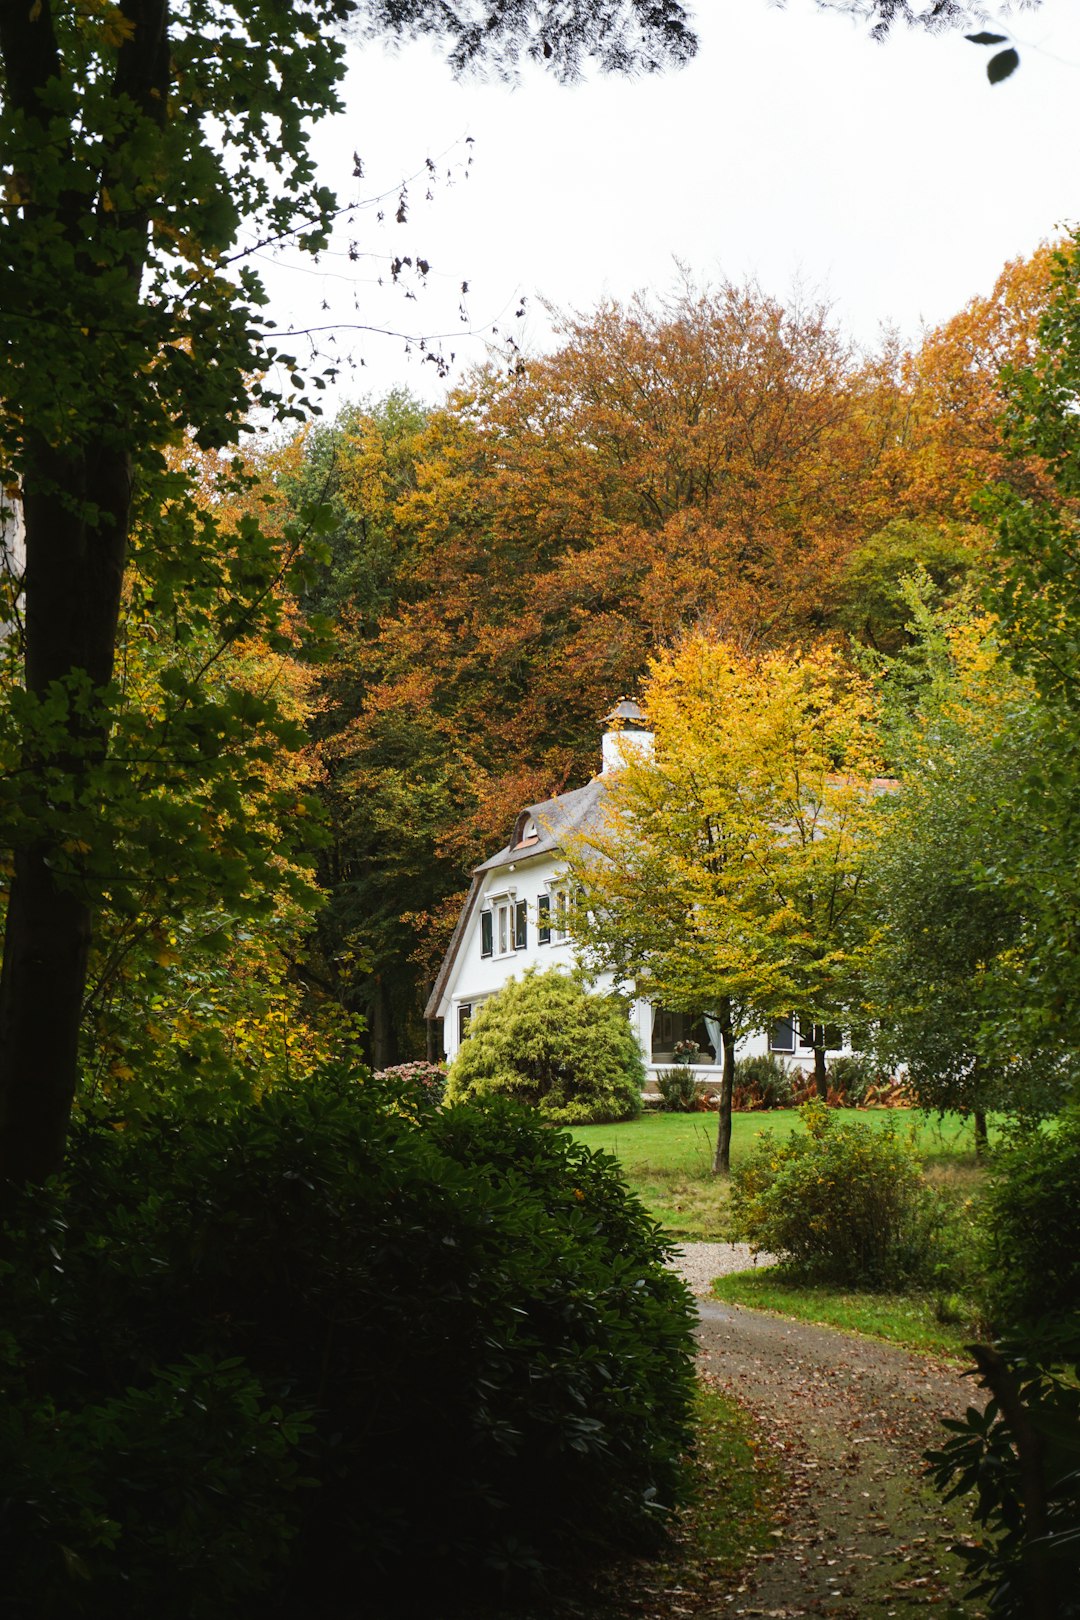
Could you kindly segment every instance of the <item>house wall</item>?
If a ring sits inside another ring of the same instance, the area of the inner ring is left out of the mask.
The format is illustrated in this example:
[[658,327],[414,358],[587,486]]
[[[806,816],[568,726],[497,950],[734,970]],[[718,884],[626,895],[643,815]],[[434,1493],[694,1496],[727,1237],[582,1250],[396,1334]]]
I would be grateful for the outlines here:
[[[560,864],[550,853],[534,857],[526,856],[485,874],[442,1003],[444,1051],[451,1062],[459,1046],[459,1012],[464,1005],[474,1010],[512,977],[520,977],[529,967],[573,969],[576,961],[569,937],[558,938],[558,894],[567,892]],[[516,907],[523,902],[526,908],[526,942],[522,949],[512,945],[512,929],[504,951],[499,936],[499,909],[507,906],[510,922],[516,921]],[[482,912],[492,912],[493,951],[489,957],[482,952]],[[551,938],[547,943],[540,943],[541,898],[548,900]],[[611,989],[613,980],[609,976],[599,981],[598,988]]]
[[[443,1021],[443,1046],[447,1059],[452,1062],[460,1044],[460,1016],[463,1006],[474,1012],[512,977],[520,977],[528,968],[560,967],[569,972],[575,964],[575,953],[570,938],[557,938],[557,894],[566,887],[559,857],[551,852],[536,856],[525,855],[484,874],[439,1008]],[[641,998],[632,1002],[629,1015],[650,1072],[668,1065],[652,1063],[653,1007]],[[526,914],[525,945],[517,949],[512,943],[512,930],[508,933],[506,950],[499,948],[498,909],[506,906],[509,925],[516,919],[516,907],[524,902]],[[760,1030],[743,1038],[736,1047],[738,1058],[769,1051],[769,1032]],[[812,1067],[813,1053],[794,1036],[793,1050],[781,1054],[788,1060]],[[550,901],[551,940],[540,943],[541,897]],[[482,912],[492,912],[492,955],[482,954]],[[694,1064],[695,1075],[702,1081],[720,1081],[720,1064]],[[615,987],[611,974],[597,979],[597,989],[607,990]],[[829,1055],[839,1055],[850,1048],[838,1046]]]

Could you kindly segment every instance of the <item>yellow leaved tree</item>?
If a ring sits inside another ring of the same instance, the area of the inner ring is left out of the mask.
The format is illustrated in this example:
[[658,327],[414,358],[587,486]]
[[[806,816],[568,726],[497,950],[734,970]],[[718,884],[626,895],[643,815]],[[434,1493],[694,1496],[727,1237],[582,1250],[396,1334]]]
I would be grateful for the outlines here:
[[801,654],[779,651],[747,654],[731,643],[694,635],[652,664],[643,702],[656,740],[652,757],[631,757],[615,776],[603,821],[568,848],[568,862],[580,892],[573,928],[588,965],[634,983],[639,993],[673,1008],[708,1014],[719,1026],[724,1063],[715,1169],[728,1170],[735,1044],[739,1036],[797,1008],[814,1032],[815,1076],[825,1094],[825,1025],[840,1021],[855,999],[862,947],[861,878],[872,800],[879,789],[875,701],[870,686],[826,646]]

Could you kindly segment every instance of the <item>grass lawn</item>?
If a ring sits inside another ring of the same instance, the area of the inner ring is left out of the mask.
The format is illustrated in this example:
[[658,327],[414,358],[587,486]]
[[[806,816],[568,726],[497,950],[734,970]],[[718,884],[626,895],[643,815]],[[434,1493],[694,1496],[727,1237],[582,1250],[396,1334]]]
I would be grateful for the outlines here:
[[835,1289],[786,1281],[778,1268],[766,1268],[717,1278],[712,1287],[717,1299],[887,1340],[926,1355],[968,1361],[963,1347],[979,1336],[976,1324],[943,1322],[938,1317],[933,1299],[924,1295],[885,1294]]
[[[723,1240],[728,1184],[711,1172],[716,1132],[716,1115],[712,1112],[688,1114],[648,1113],[638,1120],[621,1124],[577,1127],[570,1134],[590,1147],[618,1157],[628,1183],[659,1222],[675,1236],[695,1240]],[[881,1129],[891,1123],[914,1132],[917,1148],[933,1180],[962,1192],[982,1178],[975,1164],[972,1127],[954,1114],[940,1119],[912,1110],[840,1110],[840,1116]],[[756,1135],[767,1128],[781,1138],[805,1128],[796,1110],[734,1114],[731,1158],[735,1164],[750,1148]]]

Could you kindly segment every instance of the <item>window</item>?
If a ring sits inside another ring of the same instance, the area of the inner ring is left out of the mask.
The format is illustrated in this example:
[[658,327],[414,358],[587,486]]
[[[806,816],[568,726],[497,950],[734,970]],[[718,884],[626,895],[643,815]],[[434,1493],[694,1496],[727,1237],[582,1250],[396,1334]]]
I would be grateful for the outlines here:
[[538,944],[548,944],[551,940],[551,897],[547,894],[539,896],[537,911],[538,933]]
[[524,902],[516,902],[512,892],[489,898],[487,911],[481,911],[481,956],[504,956],[527,947],[527,908]]
[[825,1050],[837,1050],[843,1046],[843,1034],[839,1026],[815,1024],[811,1018],[799,1016],[799,1044],[801,1049],[812,1050],[815,1045],[815,1033]]
[[794,1019],[792,1015],[774,1020],[769,1031],[769,1047],[771,1051],[789,1053],[794,1051]]
[[555,909],[555,941],[564,941],[567,937],[568,930],[567,925],[568,898],[566,889],[559,889],[554,893]]
[[459,1046],[466,1037],[472,1012],[472,1004],[463,1003],[458,1005],[458,1040]]

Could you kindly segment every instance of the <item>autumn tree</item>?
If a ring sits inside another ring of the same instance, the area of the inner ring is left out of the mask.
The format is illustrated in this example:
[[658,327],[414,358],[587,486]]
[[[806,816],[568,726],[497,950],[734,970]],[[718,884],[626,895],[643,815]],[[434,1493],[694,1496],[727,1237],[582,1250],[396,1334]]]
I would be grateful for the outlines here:
[[[566,76],[589,57],[616,68],[653,67],[687,57],[695,43],[678,5],[510,5],[465,18],[422,0],[399,6],[336,0],[175,0],[123,0],[86,5],[0,0],[0,155],[5,191],[0,278],[4,374],[0,389],[0,466],[5,484],[18,483],[25,522],[25,685],[19,700],[19,818],[13,834],[0,1004],[0,1176],[38,1181],[59,1164],[77,1072],[78,1031],[94,920],[110,893],[100,875],[118,781],[107,765],[114,721],[116,633],[125,581],[137,559],[147,598],[160,610],[209,590],[217,632],[229,640],[248,627],[252,606],[266,601],[281,560],[249,525],[238,551],[221,556],[211,524],[195,512],[184,479],[166,474],[161,453],[187,430],[202,447],[233,444],[253,403],[297,413],[305,408],[304,378],[275,345],[259,312],[266,296],[239,243],[289,238],[310,251],[325,245],[336,200],[316,179],[307,141],[310,123],[334,107],[344,57],[339,27],[350,17],[371,32],[438,32],[456,65],[536,57]],[[189,740],[199,749],[215,747],[213,726]],[[81,836],[94,811],[100,826],[93,840]],[[251,379],[285,375],[281,388]]]
[[869,687],[824,646],[801,655],[778,651],[747,655],[731,644],[696,635],[652,664],[644,704],[656,737],[654,757],[628,760],[614,781],[605,823],[570,846],[570,867],[583,892],[572,925],[590,963],[634,982],[640,992],[678,1007],[710,1013],[721,1027],[724,1069],[716,1169],[728,1169],[734,1052],[737,1034],[798,1008],[813,1026],[816,1081],[825,1096],[825,1025],[840,1022],[857,997],[865,831],[874,795],[875,707]]
[[[395,599],[381,611],[377,634],[354,638],[349,656],[359,702],[346,747],[363,772],[338,775],[356,834],[394,849],[424,823],[431,829],[413,878],[416,899],[399,908],[439,955],[464,870],[501,843],[520,805],[587,778],[596,767],[598,722],[618,694],[635,690],[651,655],[685,630],[705,623],[748,645],[815,634],[827,619],[838,569],[852,547],[884,522],[876,471],[892,406],[892,384],[846,346],[821,307],[780,304],[755,287],[725,284],[705,291],[687,287],[667,301],[611,305],[565,322],[560,349],[507,375],[488,369],[409,439],[410,471],[389,511],[381,488],[341,490],[355,524],[362,510],[394,535]],[[414,996],[422,965],[405,968],[395,946],[392,981]],[[361,452],[343,440],[341,468]],[[413,794],[412,823],[401,820]]]

